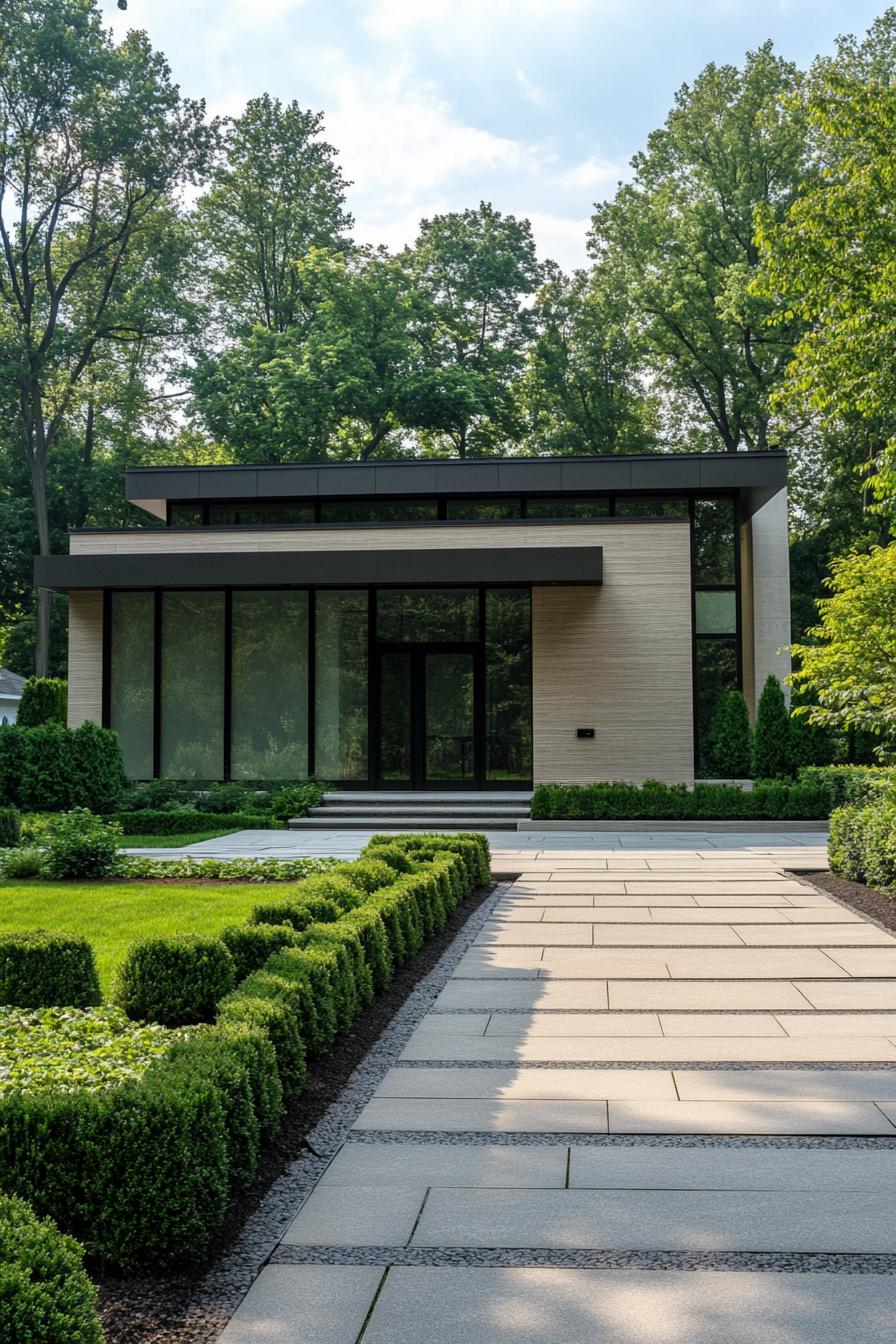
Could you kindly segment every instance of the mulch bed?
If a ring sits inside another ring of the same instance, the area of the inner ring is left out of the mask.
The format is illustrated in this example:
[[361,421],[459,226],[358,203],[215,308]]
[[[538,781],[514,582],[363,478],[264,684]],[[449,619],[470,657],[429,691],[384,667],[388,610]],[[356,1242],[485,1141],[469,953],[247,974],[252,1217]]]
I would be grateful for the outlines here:
[[[259,1172],[254,1185],[233,1206],[218,1254],[222,1257],[245,1220],[254,1212],[270,1185],[307,1147],[304,1139],[342,1092],[350,1076],[422,978],[430,972],[471,915],[491,893],[491,888],[482,888],[458,905],[441,936],[424,946],[414,960],[399,971],[389,989],[377,997],[349,1033],[341,1037],[327,1056],[313,1063],[306,1088],[285,1115],[280,1133],[260,1155]],[[192,1274],[185,1273],[156,1278],[123,1279],[93,1271],[100,1290],[99,1308],[107,1344],[183,1344],[195,1336],[189,1325],[196,1306],[198,1285],[214,1263]]]
[[891,930],[896,931],[896,901],[884,893],[861,884],[835,875],[829,872],[804,874],[810,882],[858,912],[869,916]]

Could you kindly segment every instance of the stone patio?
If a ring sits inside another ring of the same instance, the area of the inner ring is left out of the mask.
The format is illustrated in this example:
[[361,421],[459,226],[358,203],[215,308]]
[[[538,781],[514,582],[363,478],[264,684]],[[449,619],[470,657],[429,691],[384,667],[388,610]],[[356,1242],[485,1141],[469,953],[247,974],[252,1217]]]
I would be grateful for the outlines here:
[[[791,873],[825,866],[821,835],[713,837],[714,843],[642,837],[515,836],[495,835],[495,872],[513,873],[433,1003],[358,1105],[328,1164],[221,1337],[224,1344],[469,1344],[835,1344],[878,1344],[896,1332],[896,938]],[[342,835],[356,851],[366,837]]]

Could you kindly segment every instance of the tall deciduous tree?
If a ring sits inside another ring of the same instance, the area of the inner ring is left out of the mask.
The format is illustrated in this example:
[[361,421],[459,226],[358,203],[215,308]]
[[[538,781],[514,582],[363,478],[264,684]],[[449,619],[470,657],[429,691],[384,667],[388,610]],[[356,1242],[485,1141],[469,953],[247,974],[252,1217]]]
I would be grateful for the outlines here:
[[[157,236],[169,218],[165,207],[171,192],[182,182],[195,180],[207,157],[213,131],[205,122],[202,105],[181,98],[163,58],[151,49],[144,34],[131,32],[117,47],[103,29],[95,0],[29,0],[0,8],[0,298],[7,376],[13,383],[21,443],[30,474],[39,551],[46,555],[51,545],[46,493],[48,464],[57,449],[68,414],[88,372],[106,343],[134,339],[157,323],[157,314],[136,310],[129,300],[129,262],[141,237]],[[36,667],[41,676],[47,669],[51,594],[39,592]]]
[[408,415],[439,452],[446,445],[460,456],[501,449],[519,429],[512,386],[522,370],[526,346],[533,329],[531,309],[526,305],[541,280],[530,223],[501,213],[483,201],[478,208],[422,220],[417,243],[403,255],[416,291],[424,307],[414,329],[420,352],[418,376],[414,386],[414,404]]
[[[781,324],[803,323],[804,329],[796,346],[781,399],[817,410],[837,432],[858,444],[870,469],[877,468],[879,503],[890,516],[896,515],[896,456],[888,446],[896,434],[896,383],[892,374],[896,338],[896,10],[890,9],[873,25],[865,39],[841,38],[835,55],[815,62],[800,102],[811,129],[815,153],[822,169],[782,216],[761,211],[758,235],[764,264],[754,286],[757,293],[774,302]],[[871,496],[866,475],[866,504]]]
[[244,113],[225,125],[223,156],[213,169],[210,189],[197,204],[197,219],[209,253],[208,277],[217,316],[225,332],[245,336],[257,325],[275,333],[289,330],[304,321],[302,285],[296,265],[311,249],[334,249],[345,245],[352,221],[345,209],[346,183],[336,161],[336,150],[322,138],[323,114],[302,109],[295,100],[285,105],[266,94],[248,101]]
[[772,304],[751,291],[749,283],[760,259],[754,237],[754,214],[760,204],[775,218],[783,217],[810,170],[801,105],[785,106],[781,98],[798,90],[801,78],[795,66],[777,57],[768,43],[747,56],[743,69],[710,64],[691,85],[682,86],[664,126],[650,135],[646,150],[633,158],[634,178],[594,214],[590,243],[592,254],[607,267],[616,268],[637,318],[656,380],[695,420],[711,427],[719,447],[762,449],[783,438],[787,427],[775,424],[768,396],[781,379],[802,326],[798,318],[770,330],[766,321]]
[[567,276],[553,264],[532,308],[537,333],[528,352],[525,373],[518,388],[527,441],[533,452],[581,454],[649,451],[656,445],[657,421],[655,401],[647,394],[641,376],[641,352],[634,337],[627,298],[613,283],[614,278],[599,266]]

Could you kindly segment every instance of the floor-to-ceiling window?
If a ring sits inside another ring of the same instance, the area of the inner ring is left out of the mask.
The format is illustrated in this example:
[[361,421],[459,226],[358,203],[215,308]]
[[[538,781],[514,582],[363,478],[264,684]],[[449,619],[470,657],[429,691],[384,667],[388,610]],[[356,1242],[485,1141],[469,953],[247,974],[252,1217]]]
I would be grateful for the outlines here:
[[738,635],[737,517],[734,498],[729,497],[695,499],[693,506],[692,559],[694,585],[696,750],[698,772],[705,775],[713,772],[711,745],[713,716],[724,694],[740,687],[740,665]]
[[531,655],[531,595],[529,589],[488,589],[485,596],[485,775],[487,782],[512,784],[530,779],[532,775]]
[[110,642],[108,718],[110,727],[118,733],[122,751],[125,773],[132,778],[150,778],[154,772],[154,685],[155,595],[151,592],[119,592],[108,594]]
[[364,590],[323,590],[315,594],[315,772],[318,777],[329,780],[362,781],[368,778],[369,727],[368,722],[369,677],[368,664],[368,592]]
[[161,608],[159,768],[162,778],[213,780],[224,774],[224,677],[225,655],[224,620],[225,598],[223,592],[187,591],[162,593]]
[[231,705],[230,776],[235,779],[301,779],[308,774],[308,592],[247,590],[232,593],[231,632]]

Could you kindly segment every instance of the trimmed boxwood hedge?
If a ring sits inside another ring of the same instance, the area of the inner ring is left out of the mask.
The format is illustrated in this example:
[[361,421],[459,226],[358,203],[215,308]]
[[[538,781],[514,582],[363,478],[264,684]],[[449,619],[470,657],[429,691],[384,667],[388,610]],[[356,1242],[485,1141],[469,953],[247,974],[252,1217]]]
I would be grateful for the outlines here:
[[[292,885],[288,900],[257,907],[248,926],[226,930],[220,939],[158,939],[134,949],[125,977],[130,1008],[188,1021],[215,1011],[215,1024],[193,1028],[139,1079],[107,1091],[9,1092],[0,1097],[0,1187],[30,1199],[40,1213],[56,1217],[100,1262],[127,1274],[204,1261],[220,1233],[228,1206],[256,1173],[260,1142],[276,1132],[284,1102],[299,1094],[307,1078],[306,1057],[323,1055],[423,942],[443,928],[448,914],[488,871],[488,849],[483,837],[400,836],[367,848],[359,861]],[[227,976],[250,971],[227,993]],[[274,910],[281,923],[254,918]],[[281,914],[295,911],[296,926]]]
[[826,818],[831,810],[826,788],[812,780],[800,782],[759,781],[750,792],[732,786],[697,783],[693,789],[649,780],[642,786],[619,783],[597,783],[590,785],[541,785],[534,792],[531,808],[532,820],[817,820]]
[[51,1220],[40,1220],[25,1202],[16,1198],[0,1196],[0,1344],[102,1344],[103,1334],[96,1310],[97,1290],[84,1270],[82,1248],[72,1237],[62,1234]]
[[69,729],[58,723],[45,723],[33,728],[16,724],[0,726],[0,805],[12,805],[24,812],[66,811],[76,807],[85,807],[95,813],[109,813],[118,805],[125,783],[120,745],[117,733],[87,721],[76,729]]
[[829,840],[829,860],[832,871],[839,875],[868,885],[896,896],[896,799],[890,798],[861,807],[843,807],[835,810],[831,816]]
[[251,829],[279,829],[279,822],[268,813],[215,813],[190,809],[170,810],[145,810],[127,811],[114,814],[124,833],[131,835],[176,835],[196,833],[206,830],[219,829],[225,826],[234,830]]
[[28,1008],[63,1006],[83,1008],[98,1005],[100,1001],[100,988],[92,946],[83,938],[37,930],[30,932],[0,934],[0,1005]]
[[234,961],[222,939],[198,935],[181,934],[173,936],[142,940],[130,948],[117,974],[114,992],[114,999],[132,1019],[153,1021],[168,1026],[179,1026],[212,1021],[219,1002],[235,983]]

